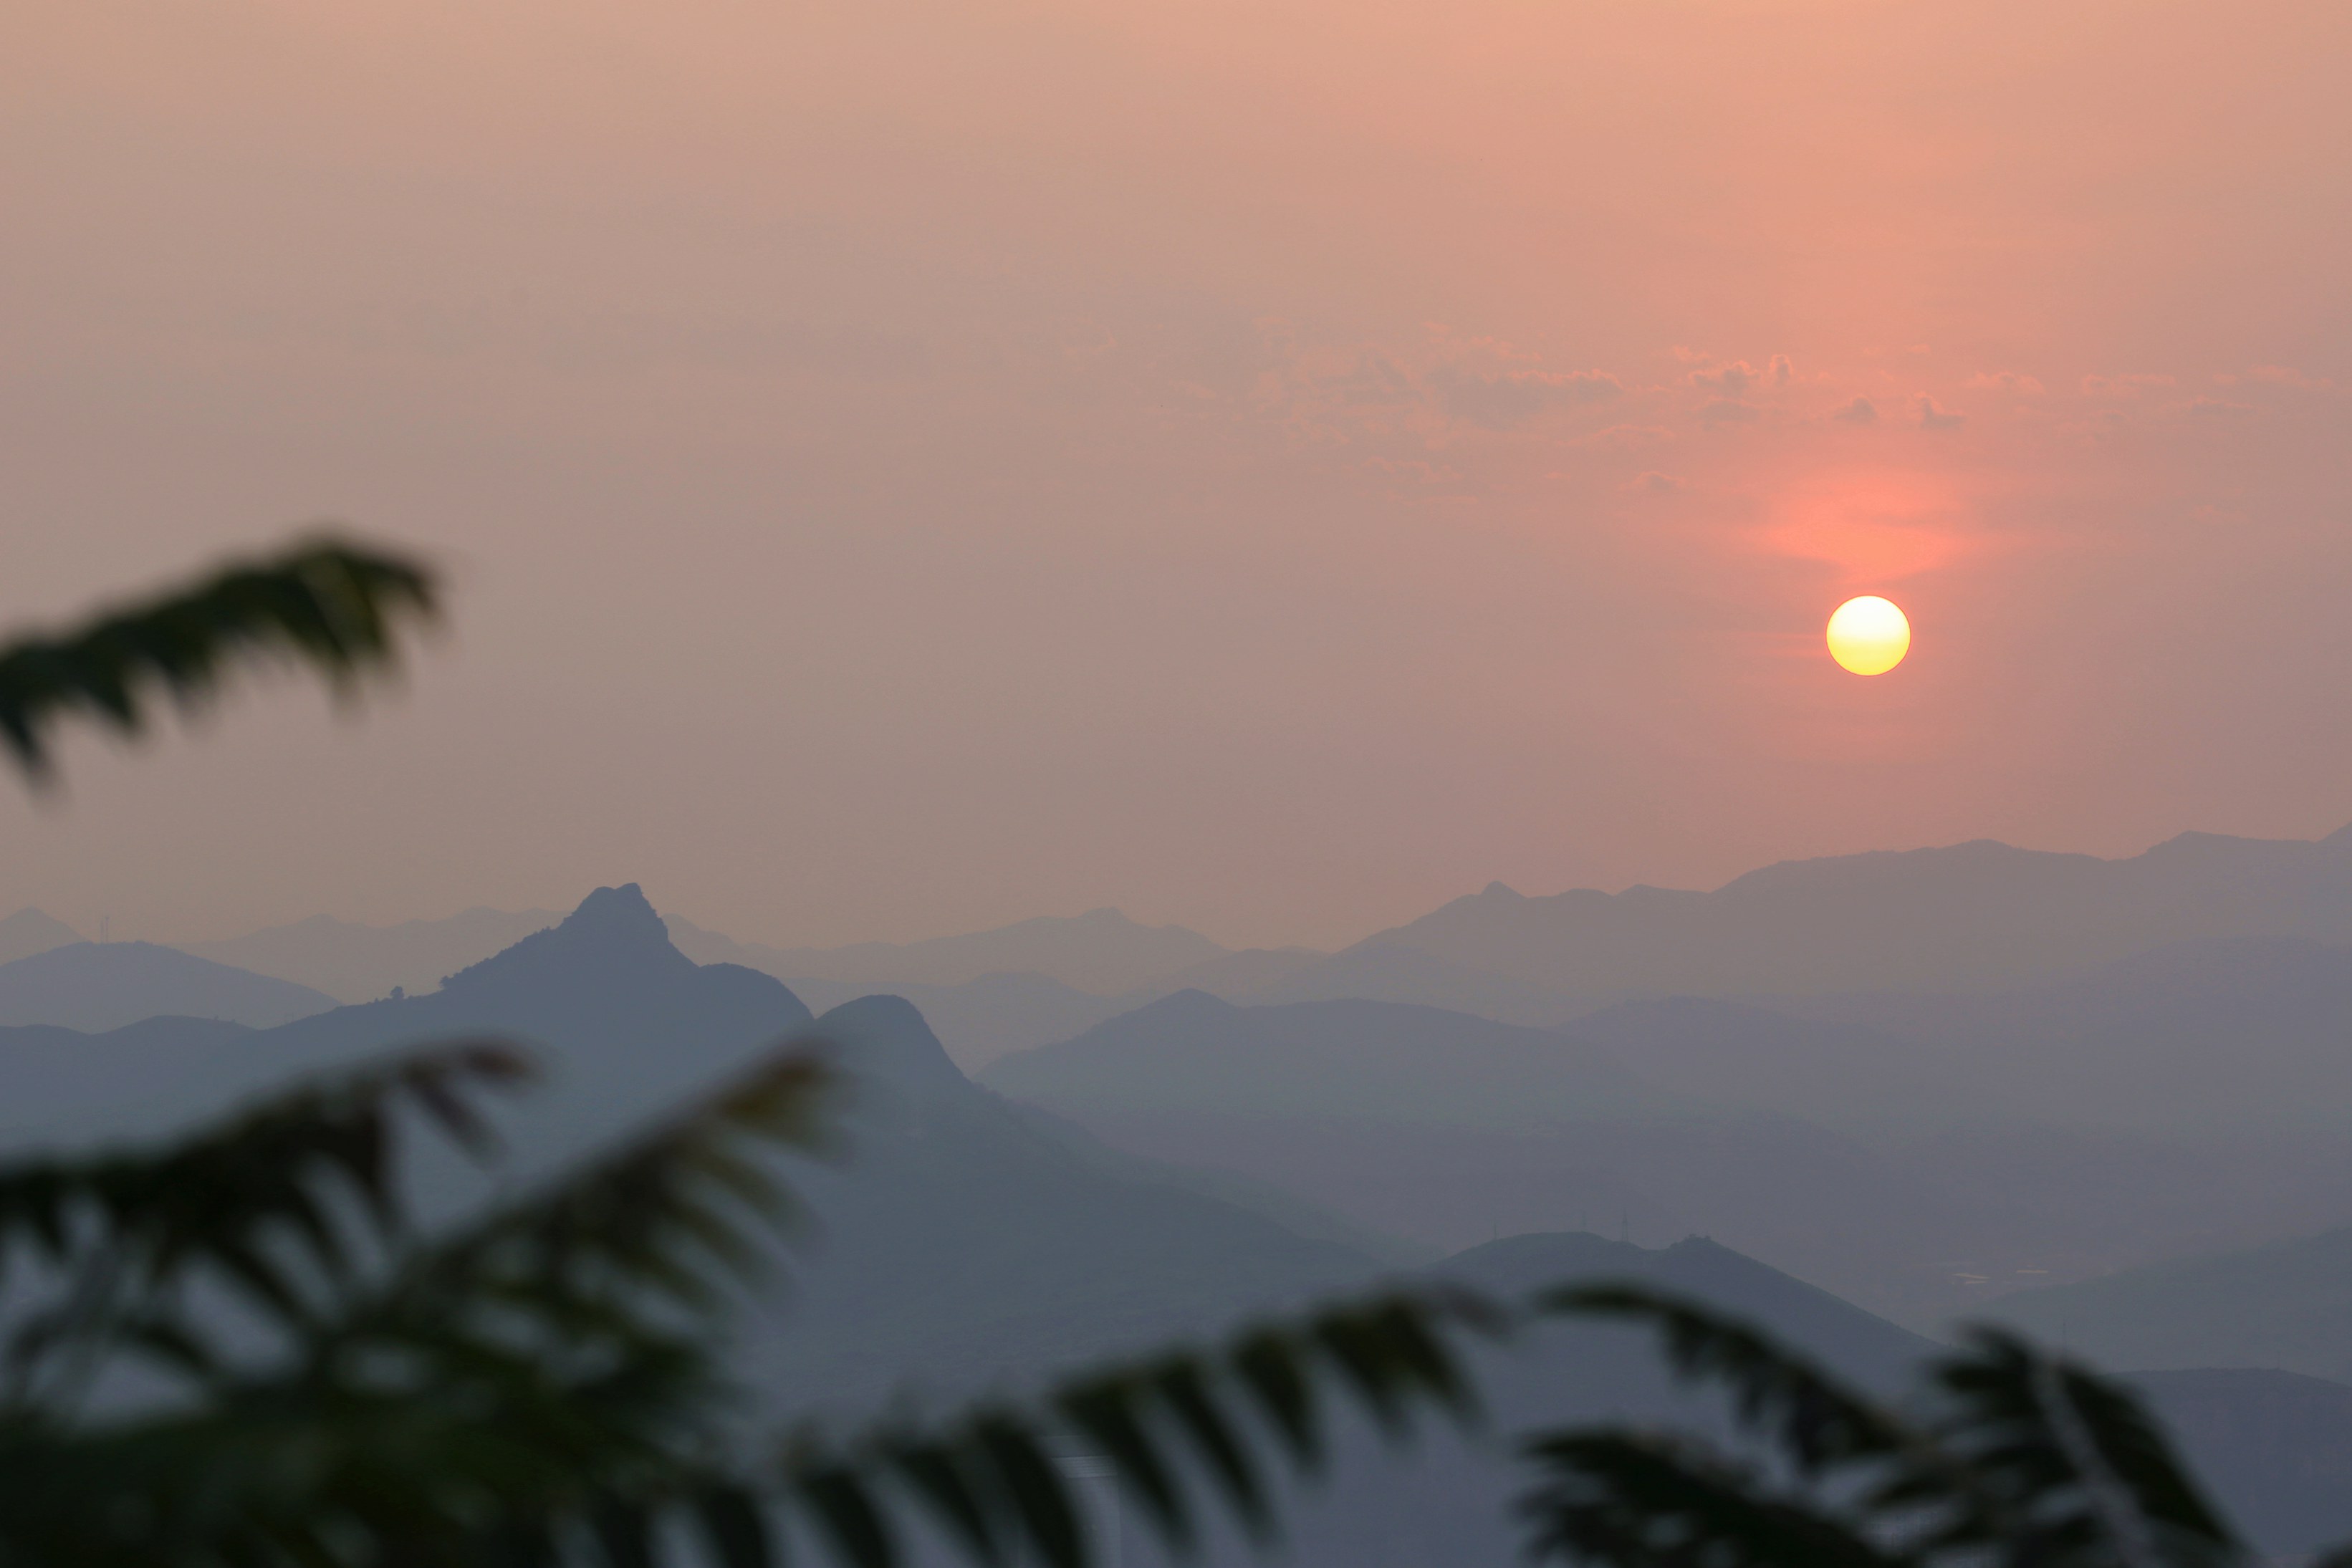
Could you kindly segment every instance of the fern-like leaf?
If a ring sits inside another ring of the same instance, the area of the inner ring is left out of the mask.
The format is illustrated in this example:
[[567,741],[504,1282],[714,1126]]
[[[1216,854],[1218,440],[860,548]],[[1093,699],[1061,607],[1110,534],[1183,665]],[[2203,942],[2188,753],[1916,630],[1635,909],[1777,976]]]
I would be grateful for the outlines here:
[[26,777],[45,782],[52,767],[48,732],[58,718],[79,712],[130,735],[142,730],[157,694],[185,708],[216,693],[235,665],[287,661],[317,672],[341,694],[396,662],[402,623],[429,621],[438,612],[438,585],[431,570],[404,556],[318,537],[267,559],[235,564],[186,587],[99,613],[85,624],[54,635],[24,637],[0,650],[0,741]]
[[1706,1568],[1906,1568],[1912,1559],[1874,1541],[1853,1524],[1811,1499],[1778,1494],[1761,1483],[1755,1473],[1694,1440],[1632,1431],[1596,1430],[1559,1433],[1531,1441],[1524,1451],[1543,1479],[1518,1505],[1530,1525],[1530,1555],[1630,1568],[1686,1563]]

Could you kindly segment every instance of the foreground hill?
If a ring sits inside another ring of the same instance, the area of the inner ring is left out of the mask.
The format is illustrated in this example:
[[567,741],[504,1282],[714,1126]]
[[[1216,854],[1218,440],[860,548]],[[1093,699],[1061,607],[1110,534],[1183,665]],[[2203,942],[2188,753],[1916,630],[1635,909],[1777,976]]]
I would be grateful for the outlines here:
[[874,996],[823,1014],[812,1030],[880,1080],[849,1130],[850,1157],[839,1170],[809,1174],[802,1188],[822,1222],[789,1296],[755,1339],[759,1379],[798,1410],[870,1411],[895,1396],[939,1400],[971,1396],[1092,1357],[1214,1327],[1246,1311],[1274,1307],[1362,1282],[1379,1270],[1371,1257],[1338,1242],[1310,1239],[1261,1215],[1166,1182],[1068,1128],[972,1086],[952,1065],[916,1010],[899,998]]
[[310,988],[193,956],[175,949],[139,942],[102,943],[74,942],[0,966],[0,1026],[52,1025],[82,1030],[111,1030],[152,1016],[179,1015],[268,1028],[333,1008],[334,998]]

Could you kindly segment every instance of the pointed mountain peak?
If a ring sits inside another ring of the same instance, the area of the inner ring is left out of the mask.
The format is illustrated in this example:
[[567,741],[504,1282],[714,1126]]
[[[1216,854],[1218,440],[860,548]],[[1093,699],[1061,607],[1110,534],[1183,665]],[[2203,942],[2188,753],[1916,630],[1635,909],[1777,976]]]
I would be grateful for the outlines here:
[[851,1070],[896,1082],[966,1084],[968,1081],[952,1061],[919,1009],[902,997],[879,993],[842,1004],[820,1016],[808,1032],[837,1048]]
[[1494,880],[1485,888],[1479,896],[1486,899],[1498,901],[1523,901],[1523,895],[1499,880]]
[[630,934],[667,943],[667,927],[635,882],[614,887],[601,887],[591,893],[556,929],[583,932],[591,930]]
[[696,966],[671,944],[667,927],[635,883],[596,889],[556,926],[539,932],[445,980],[444,989],[473,988],[560,970],[598,977],[689,972]]

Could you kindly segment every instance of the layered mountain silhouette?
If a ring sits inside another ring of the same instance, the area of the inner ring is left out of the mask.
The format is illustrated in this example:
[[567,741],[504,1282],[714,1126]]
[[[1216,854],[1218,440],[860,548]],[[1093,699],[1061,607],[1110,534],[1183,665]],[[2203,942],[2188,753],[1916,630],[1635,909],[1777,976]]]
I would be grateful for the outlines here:
[[2176,944],[2068,976],[2003,991],[1922,996],[1872,992],[1780,999],[1766,1005],[1688,997],[1622,1004],[1568,1024],[1570,1032],[1609,1047],[1628,1068],[1662,1085],[1838,1124],[2025,1123],[2182,1132],[2252,1127],[2341,1129],[2352,1113],[2352,948],[2298,938],[2226,937]]
[[[1330,955],[1300,950],[1221,952],[1122,989],[1104,972],[996,946],[961,968],[919,967],[911,948],[862,947],[851,967],[811,950],[709,949],[795,982],[824,978],[887,989],[919,1001],[955,1058],[974,1069],[1009,1051],[1065,1039],[1105,1019],[1185,988],[1254,1005],[1354,998],[1417,1003],[1532,1026],[1557,1027],[1620,1002],[1679,997],[1769,1003],[1861,992],[1900,998],[1983,994],[2030,988],[2162,950],[2252,938],[2352,946],[2352,836],[2341,832],[2317,841],[2249,840],[2193,832],[2120,861],[2029,851],[1986,841],[1933,850],[1830,857],[1769,866],[1707,893],[1646,888],[1526,897],[1499,883]],[[1055,977],[1058,987],[1010,985],[989,968]],[[1058,928],[1045,921],[1014,928],[1043,938]],[[1116,996],[1126,1007],[1105,1009],[1087,997]]]
[[[2120,861],[2023,850],[1987,841],[1937,849],[1829,857],[1768,866],[1708,893],[1646,888],[1526,897],[1499,883],[1330,955],[1302,949],[1231,951],[1181,926],[1149,927],[1108,909],[917,943],[797,948],[743,942],[670,915],[671,940],[699,962],[731,962],[776,977],[828,1004],[875,990],[904,995],[924,1010],[956,1061],[973,1069],[1006,1053],[1062,1040],[1164,995],[1190,988],[1252,1005],[1355,998],[1413,1003],[1549,1028],[1622,1002],[1679,997],[1771,1002],[1853,992],[1930,996],[2015,989],[2180,944],[2252,937],[2352,946],[2352,838],[2343,831],[2318,841],[2248,840],[2193,832]],[[383,997],[396,984],[415,994],[555,918],[546,911],[472,911],[446,919],[377,928],[319,918],[185,950],[356,1001]]]
[[1708,894],[1637,887],[1614,894],[1584,890],[1529,899],[1499,883],[1360,945],[1399,948],[1592,1004],[1646,996],[1767,997],[1864,990],[1937,991],[2011,986],[2183,941],[2226,936],[2293,936],[2352,943],[2352,841],[2342,832],[2316,841],[2252,840],[2188,832],[2134,858],[2116,860],[2022,850],[1986,840],[1939,849],[1849,855],[1781,863],[1747,874]]
[[2006,1297],[1993,1309],[2002,1319],[2069,1343],[2105,1362],[2158,1369],[2218,1367],[2277,1368],[2352,1384],[2352,1227],[2337,1227],[2317,1234],[2252,1249],[2173,1260],[2096,1280]]
[[1242,1008],[1194,991],[1147,1005],[1056,1045],[1003,1058],[982,1073],[992,1087],[1074,1119],[1115,1146],[1155,1160],[1227,1170],[1287,1192],[1362,1227],[1451,1250],[1499,1232],[1605,1227],[1648,1238],[1702,1230],[1899,1320],[1931,1327],[2006,1291],[2097,1275],[2172,1256],[2305,1233],[2352,1216],[2352,1064],[2339,1044],[2352,1030],[2352,954],[2297,941],[2194,944],[2007,996],[1821,998],[1775,1009],[1698,998],[1625,1004],[1559,1030],[1535,1030],[1410,1005],[1351,1001]]
[[[783,1262],[793,1286],[748,1326],[743,1364],[778,1409],[852,1417],[895,1396],[939,1402],[1029,1384],[1076,1361],[1228,1323],[1250,1313],[1362,1285],[1394,1268],[1299,1206],[1254,1205],[1248,1186],[1185,1180],[965,1079],[911,1004],[888,997],[856,999],[814,1019],[788,987],[740,966],[697,964],[677,950],[640,890],[601,888],[562,922],[457,973],[433,994],[334,1009],[266,1030],[172,1018],[101,1034],[32,1029],[0,1035],[0,1101],[7,1144],[76,1144],[154,1134],[298,1077],[416,1040],[491,1032],[535,1042],[550,1066],[549,1085],[512,1118],[511,1136],[526,1177],[617,1137],[786,1040],[825,1040],[855,1086],[841,1113],[847,1159],[839,1168],[793,1165],[816,1225]],[[1432,1100],[1464,1134],[1512,1143],[1509,1119],[1538,1103],[1559,1113],[1607,1113],[1586,1131],[1653,1121],[1721,1130],[1712,1113],[1686,1112],[1586,1041],[1413,1009],[1249,1009],[1195,996],[1174,998],[1144,1020],[1177,1050],[1202,1019],[1240,1019],[1244,1041],[1213,1066],[1244,1092],[1220,1113],[1286,1094],[1303,1113],[1331,1043],[1312,1026],[1322,1010],[1372,1051],[1346,1122],[1388,1119],[1391,1158],[1418,1173],[1398,1113],[1453,1076],[1453,1100]],[[1496,1240],[1438,1265],[1445,1274],[1505,1294],[1563,1278],[1636,1275],[1699,1293],[1771,1325],[1868,1385],[1888,1386],[1926,1342],[1726,1247],[1696,1239],[1661,1249],[1559,1233]],[[1355,1458],[1331,1490],[1300,1502],[1296,1560],[1313,1566],[1509,1561],[1513,1542],[1500,1506],[1514,1480],[1496,1447],[1438,1440],[1415,1462],[1380,1458],[1361,1433],[1344,1444]],[[1499,1427],[1604,1414],[1706,1414],[1666,1385],[1646,1344],[1620,1332],[1579,1329],[1525,1342],[1489,1366]],[[2262,1418],[2329,1434],[2330,1408],[2273,1385],[2205,1382],[2191,1448]],[[2326,1464],[2263,1501],[2253,1527],[2283,1550],[2352,1490]],[[1110,1052],[1099,1092],[1171,1087],[1144,1053]],[[1884,1178],[1831,1159],[1820,1201]]]
[[110,1030],[152,1017],[180,1015],[266,1027],[330,1009],[335,1000],[310,988],[201,959],[176,949],[140,942],[94,943],[76,941],[0,965],[0,1026],[51,1025],[83,1030]]

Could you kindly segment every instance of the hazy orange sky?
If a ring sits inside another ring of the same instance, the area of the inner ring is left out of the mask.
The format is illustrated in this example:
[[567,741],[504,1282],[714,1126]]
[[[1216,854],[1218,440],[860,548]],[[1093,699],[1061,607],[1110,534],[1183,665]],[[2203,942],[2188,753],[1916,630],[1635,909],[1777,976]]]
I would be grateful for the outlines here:
[[[2122,854],[2185,829],[2312,837],[2352,818],[2352,11],[2342,5],[1191,1],[1179,5],[360,0],[345,3],[15,5],[0,52],[0,423],[7,620],[42,622],[323,516],[432,549],[455,573],[454,632],[355,724],[310,694],[269,693],[138,749],[77,743],[57,802],[6,792],[1,901],[156,940],[218,936],[321,911],[370,921],[572,901],[595,883],[640,879],[659,905],[747,938],[824,942],[930,935],[1107,904],[1237,942],[1342,942],[1483,885],[1709,885],[1773,859],[1978,838]],[[1846,676],[1820,647],[1828,612],[1854,592],[1894,597],[1914,622],[1911,658],[1885,678]]]

